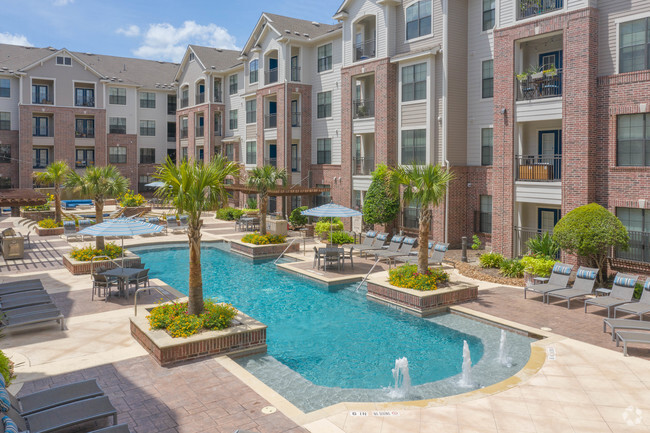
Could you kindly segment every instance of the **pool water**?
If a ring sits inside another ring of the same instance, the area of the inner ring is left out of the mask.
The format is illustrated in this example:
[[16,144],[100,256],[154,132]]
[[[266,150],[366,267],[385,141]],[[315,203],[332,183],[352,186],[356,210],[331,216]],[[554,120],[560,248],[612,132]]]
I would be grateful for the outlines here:
[[[426,398],[457,393],[453,378],[461,374],[463,340],[468,341],[473,364],[478,367],[488,351],[498,348],[500,329],[453,314],[443,314],[430,319],[422,319],[393,308],[367,300],[363,290],[355,291],[356,285],[328,287],[309,279],[280,270],[270,261],[254,261],[226,251],[227,243],[202,248],[202,263],[204,296],[231,303],[243,312],[267,325],[268,354],[237,360],[240,364],[303,410],[309,411],[340,401],[374,401],[387,399],[385,389],[393,384],[392,369],[397,358],[408,358],[411,381],[418,398]],[[183,293],[188,291],[189,254],[187,247],[165,247],[131,248],[150,269],[150,277],[160,279]],[[491,373],[476,386],[486,385],[506,378],[521,368],[529,356],[531,339],[509,332],[508,342],[517,346],[516,355],[509,353],[515,366],[502,374]],[[448,380],[448,386],[439,382]]]

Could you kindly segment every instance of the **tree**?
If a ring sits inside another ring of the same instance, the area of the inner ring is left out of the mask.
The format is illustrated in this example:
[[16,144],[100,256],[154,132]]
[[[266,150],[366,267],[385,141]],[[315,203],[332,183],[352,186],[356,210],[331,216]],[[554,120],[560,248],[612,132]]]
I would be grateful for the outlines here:
[[603,207],[595,203],[591,203],[577,208],[567,213],[556,225],[553,232],[553,239],[563,251],[569,254],[574,254],[585,259],[588,265],[599,269],[598,281],[602,283],[607,279],[607,268],[606,259],[611,248],[619,248],[627,250],[629,241],[629,236],[627,230],[620,220],[612,213]]
[[266,234],[266,218],[269,192],[274,190],[279,186],[277,182],[281,181],[283,186],[287,184],[287,175],[286,170],[282,169],[279,170],[275,167],[268,165],[261,167],[257,167],[251,170],[247,182],[248,186],[257,190],[260,198],[260,207],[261,217],[260,232],[262,235]]
[[391,172],[386,165],[378,165],[372,176],[372,181],[366,194],[363,205],[363,217],[365,222],[369,224],[386,224],[392,222],[398,215],[400,207],[399,192],[394,190],[391,185]]
[[415,164],[411,166],[402,166],[394,170],[395,181],[404,186],[403,199],[406,204],[415,202],[419,207],[418,272],[425,273],[428,269],[428,249],[429,233],[432,216],[431,208],[439,205],[444,198],[449,182],[454,179],[454,174],[438,164],[434,166],[430,165],[421,166]]
[[54,185],[55,209],[55,221],[60,224],[62,215],[61,206],[61,187],[67,179],[70,169],[65,161],[56,161],[49,165],[48,165],[45,171],[34,173],[35,182],[41,185]]
[[189,247],[189,297],[188,314],[198,314],[203,312],[203,296],[201,262],[201,230],[203,222],[201,218],[202,212],[214,210],[223,205],[227,199],[227,193],[225,189],[225,180],[227,176],[239,176],[239,165],[217,154],[210,163],[205,163],[184,160],[178,167],[169,157],[153,177],[163,182],[164,186],[157,189],[155,194],[159,197],[168,199],[179,214],[187,214],[189,219],[187,232]]
[[[110,165],[101,167],[94,166],[89,167],[80,175],[74,171],[70,171],[65,182],[65,187],[70,189],[86,197],[90,197],[94,200],[96,216],[96,223],[103,223],[103,212],[105,200],[111,198],[116,198],[122,195],[128,191],[129,184],[129,180],[123,176],[115,166]],[[104,236],[96,236],[96,248],[100,250],[105,250]]]

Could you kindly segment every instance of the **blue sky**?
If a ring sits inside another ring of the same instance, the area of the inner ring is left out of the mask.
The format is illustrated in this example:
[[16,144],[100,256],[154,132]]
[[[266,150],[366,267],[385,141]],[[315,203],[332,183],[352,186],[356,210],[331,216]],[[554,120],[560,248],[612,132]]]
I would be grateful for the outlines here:
[[158,0],[21,0],[17,1],[0,0],[3,22],[0,32],[0,43],[46,47],[66,48],[77,51],[129,57],[138,57],[158,60],[179,61],[188,43],[234,49],[242,47],[263,11],[327,23],[333,23],[332,17],[342,0],[188,0],[184,1]]

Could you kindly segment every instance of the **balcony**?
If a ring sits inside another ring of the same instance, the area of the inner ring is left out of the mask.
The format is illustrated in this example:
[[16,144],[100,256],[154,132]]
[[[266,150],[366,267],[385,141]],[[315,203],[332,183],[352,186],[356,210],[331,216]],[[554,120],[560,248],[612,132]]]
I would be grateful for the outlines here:
[[94,131],[89,131],[85,132],[81,130],[77,130],[76,132],[75,130],[75,138],[95,138],[94,133]]
[[557,154],[553,155],[515,155],[515,165],[516,181],[545,182],[556,182],[561,180],[561,176],[562,154]]
[[188,137],[188,129],[185,129],[181,128],[180,131],[180,139],[187,139]]
[[91,96],[81,96],[77,95],[75,99],[75,106],[82,107],[95,107],[95,98]]
[[353,171],[353,175],[371,175],[375,168],[374,157],[353,157],[352,160]]
[[222,90],[217,90],[214,96],[214,102],[217,103],[223,103],[223,95],[221,91]]
[[196,126],[195,129],[195,136],[196,138],[200,138],[204,137],[204,126],[202,125],[200,126]]
[[[542,236],[543,233],[541,229],[526,227],[519,227],[515,226],[513,239],[514,239],[514,257],[520,257],[528,253],[529,251],[527,244],[530,239]],[[549,235],[552,235],[552,231],[548,231]]]
[[354,60],[356,61],[365,60],[376,57],[376,41],[373,37],[373,39],[369,39],[364,41],[355,43],[355,56]]
[[277,158],[266,158],[264,159],[264,163],[265,167],[267,165],[275,167],[277,167]]
[[374,109],[374,100],[365,99],[365,100],[362,99],[353,101],[353,119],[373,118],[375,114]]
[[302,81],[301,80],[300,78],[301,76],[301,68],[299,67],[291,67],[291,81],[298,82]]
[[529,18],[537,16],[561,9],[563,8],[563,0],[519,0],[518,15],[518,20]]
[[629,237],[629,247],[627,251],[617,250],[615,252],[615,258],[620,259],[638,262],[650,263],[650,233],[646,232],[628,231]]
[[265,84],[269,84],[274,83],[278,81],[278,68],[274,68],[265,72]]
[[205,93],[198,93],[196,96],[196,104],[203,104],[205,101]]
[[291,115],[291,126],[294,127],[300,127],[301,125],[301,113],[299,112],[292,112]]
[[75,163],[75,168],[81,168],[81,169],[94,166],[95,163],[94,160],[76,160]]
[[274,128],[278,127],[277,126],[277,114],[273,113],[274,114],[269,114],[265,115],[265,119],[264,124],[265,129]]
[[560,69],[554,72],[548,73],[543,73],[527,75],[518,79],[517,101],[534,100],[547,98],[562,97],[562,70]]
[[184,108],[188,107],[189,103],[189,99],[188,97],[184,97],[180,99],[180,108]]
[[34,159],[33,160],[33,164],[32,168],[35,169],[46,169],[49,163],[49,159],[47,158],[36,158]]
[[216,136],[221,136],[222,134],[222,129],[220,125],[215,125],[214,134]]

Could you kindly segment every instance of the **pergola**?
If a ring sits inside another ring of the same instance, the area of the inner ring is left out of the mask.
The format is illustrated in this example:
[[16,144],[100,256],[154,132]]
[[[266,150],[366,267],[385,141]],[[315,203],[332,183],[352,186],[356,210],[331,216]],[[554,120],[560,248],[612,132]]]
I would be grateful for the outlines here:
[[46,204],[48,201],[47,196],[32,189],[26,188],[22,188],[18,189],[0,189],[0,208],[11,207],[11,216],[20,216],[20,212],[19,208],[22,206],[34,206]]

